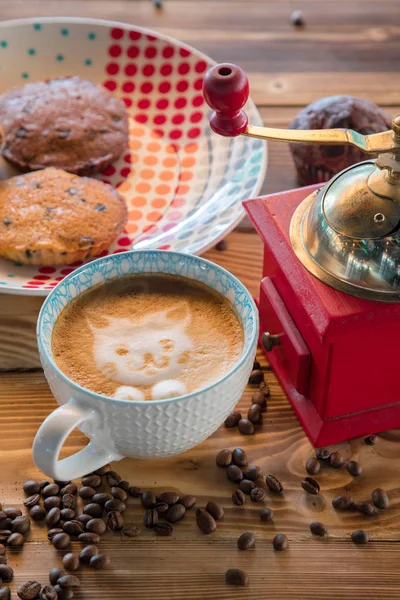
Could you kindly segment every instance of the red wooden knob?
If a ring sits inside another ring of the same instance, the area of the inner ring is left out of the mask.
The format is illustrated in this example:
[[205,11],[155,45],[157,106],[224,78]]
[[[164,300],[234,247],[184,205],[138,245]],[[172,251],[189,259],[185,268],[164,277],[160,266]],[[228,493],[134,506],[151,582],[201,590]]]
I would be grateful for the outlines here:
[[237,136],[245,132],[247,127],[248,121],[247,115],[242,109],[248,98],[249,94],[249,86],[247,78],[242,69],[236,65],[228,63],[222,63],[214,66],[206,73],[203,85],[203,91],[204,97],[207,103],[214,111],[210,118],[210,124],[213,131],[220,135],[230,137]]

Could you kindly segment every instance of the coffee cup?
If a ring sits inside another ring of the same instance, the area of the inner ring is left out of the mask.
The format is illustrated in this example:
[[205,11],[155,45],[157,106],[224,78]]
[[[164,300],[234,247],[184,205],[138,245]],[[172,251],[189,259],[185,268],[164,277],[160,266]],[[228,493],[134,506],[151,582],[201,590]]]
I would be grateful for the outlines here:
[[[63,279],[46,298],[39,315],[37,329],[38,345],[43,369],[51,390],[60,406],[48,416],[39,429],[33,444],[33,459],[37,466],[48,476],[56,480],[67,481],[93,471],[107,463],[127,457],[142,458],[161,458],[181,453],[196,445],[211,435],[223,422],[241,397],[253,365],[258,336],[258,312],[251,295],[242,283],[226,270],[211,262],[195,256],[166,251],[131,251],[104,257],[82,266]],[[68,303],[87,290],[105,281],[138,273],[162,273],[182,276],[201,282],[228,298],[244,332],[243,350],[240,357],[228,373],[203,389],[175,398],[147,401],[122,400],[101,395],[80,386],[65,375],[56,364],[52,351],[52,335],[55,322]],[[83,449],[59,461],[59,455],[64,442],[76,427],[88,436],[89,442]]]

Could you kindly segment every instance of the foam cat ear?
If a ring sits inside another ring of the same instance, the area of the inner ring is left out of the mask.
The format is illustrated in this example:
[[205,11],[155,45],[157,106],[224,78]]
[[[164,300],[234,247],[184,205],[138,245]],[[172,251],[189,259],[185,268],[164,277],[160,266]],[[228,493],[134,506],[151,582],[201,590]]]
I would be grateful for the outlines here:
[[128,321],[129,324],[129,319],[124,318],[124,319],[108,316],[102,316],[96,315],[94,323],[93,321],[93,317],[87,317],[87,322],[92,332],[100,332],[108,328],[115,323],[119,323],[119,324],[123,321]]
[[185,303],[181,305],[168,310],[165,314],[168,319],[169,320],[184,326],[188,325],[190,321],[190,315],[188,303]]

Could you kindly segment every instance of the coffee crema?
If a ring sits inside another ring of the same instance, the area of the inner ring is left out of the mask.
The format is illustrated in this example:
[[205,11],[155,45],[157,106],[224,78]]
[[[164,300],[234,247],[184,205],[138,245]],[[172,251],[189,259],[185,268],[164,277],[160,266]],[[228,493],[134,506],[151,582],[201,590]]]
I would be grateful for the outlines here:
[[204,284],[181,276],[155,273],[132,275],[108,281],[92,288],[70,302],[61,313],[54,326],[52,337],[52,351],[57,365],[64,374],[83,387],[105,396],[129,400],[153,400],[180,396],[206,387],[226,374],[238,361],[243,351],[244,341],[243,329],[228,300]]

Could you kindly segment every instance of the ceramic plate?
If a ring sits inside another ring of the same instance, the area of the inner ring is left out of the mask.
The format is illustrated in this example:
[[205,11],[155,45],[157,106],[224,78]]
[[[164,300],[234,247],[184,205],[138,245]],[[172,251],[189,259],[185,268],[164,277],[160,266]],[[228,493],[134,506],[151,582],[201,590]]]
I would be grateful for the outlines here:
[[[77,18],[45,18],[0,22],[0,92],[25,83],[65,75],[76,75],[101,84],[124,100],[130,117],[130,136],[129,147],[120,159],[101,173],[100,178],[118,188],[128,204],[129,220],[122,235],[105,254],[134,249],[168,249],[196,254],[202,253],[233,229],[243,216],[242,201],[257,194],[265,174],[267,153],[265,142],[244,137],[222,138],[212,133],[208,124],[209,110],[202,97],[202,82],[205,73],[213,61],[193,48],[158,33],[121,23]],[[27,267],[0,258],[0,292],[45,295],[65,276],[79,264],[60,267]],[[246,109],[253,124],[262,125],[261,117],[250,100]],[[5,162],[1,162],[0,176],[4,178],[17,173]]]

